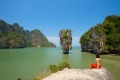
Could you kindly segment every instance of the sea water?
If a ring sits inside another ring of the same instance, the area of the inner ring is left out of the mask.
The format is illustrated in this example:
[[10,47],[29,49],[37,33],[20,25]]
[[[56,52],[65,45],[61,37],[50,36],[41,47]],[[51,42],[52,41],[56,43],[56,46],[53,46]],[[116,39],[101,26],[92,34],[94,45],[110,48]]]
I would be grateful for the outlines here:
[[[73,47],[72,51],[71,49],[69,53],[70,54],[63,54],[61,48],[57,47],[58,48],[27,48],[9,49],[0,49],[0,80],[17,80],[18,76],[19,77],[23,80],[33,80],[39,73],[45,69],[47,69],[49,65],[53,64],[57,65],[62,62],[69,62],[71,66],[71,68],[89,68],[89,63],[91,62],[95,62],[95,55],[89,53],[83,52],[81,52],[81,48],[79,47]],[[117,73],[120,72],[120,57],[118,56],[110,56],[102,55],[101,58],[102,58],[102,62],[103,66],[109,70],[112,74],[115,79],[119,80],[120,78],[120,74]]]

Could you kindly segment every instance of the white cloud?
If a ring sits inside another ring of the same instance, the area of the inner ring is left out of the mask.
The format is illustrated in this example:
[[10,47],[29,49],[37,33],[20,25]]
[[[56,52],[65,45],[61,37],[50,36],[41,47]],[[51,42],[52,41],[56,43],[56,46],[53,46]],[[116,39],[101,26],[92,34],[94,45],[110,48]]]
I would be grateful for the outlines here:
[[[60,46],[59,37],[47,37],[48,40],[53,43],[57,46]],[[80,46],[79,39],[80,41],[80,37],[72,37],[72,46]]]
[[48,41],[52,42],[53,43],[57,46],[60,46],[59,39],[59,37],[47,37]]
[[80,41],[80,37],[72,37],[72,45],[75,46],[80,46],[79,39]]

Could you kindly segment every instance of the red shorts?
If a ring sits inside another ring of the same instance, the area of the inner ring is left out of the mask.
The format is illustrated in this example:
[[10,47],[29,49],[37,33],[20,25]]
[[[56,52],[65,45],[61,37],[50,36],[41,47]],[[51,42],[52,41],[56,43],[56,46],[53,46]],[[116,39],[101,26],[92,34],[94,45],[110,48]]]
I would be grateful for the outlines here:
[[[95,68],[97,68],[97,64],[94,64],[90,63],[90,69]],[[98,68],[99,70],[101,67],[101,65],[99,65]]]

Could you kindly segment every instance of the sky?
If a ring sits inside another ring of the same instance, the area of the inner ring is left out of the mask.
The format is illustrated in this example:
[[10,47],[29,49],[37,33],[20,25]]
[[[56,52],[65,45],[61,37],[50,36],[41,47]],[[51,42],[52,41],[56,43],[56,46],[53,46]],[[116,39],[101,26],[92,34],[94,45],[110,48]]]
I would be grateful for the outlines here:
[[30,30],[39,29],[47,38],[50,42],[52,42],[58,46],[60,45],[59,42],[59,31],[62,29],[71,29],[72,31],[72,39],[73,37],[72,45],[75,46],[80,46],[80,45],[79,41],[81,36],[92,27],[99,23],[102,23],[106,16],[113,15],[119,15],[120,17],[120,0],[0,0],[0,19],[1,19],[10,24],[17,23],[25,29],[23,30]]

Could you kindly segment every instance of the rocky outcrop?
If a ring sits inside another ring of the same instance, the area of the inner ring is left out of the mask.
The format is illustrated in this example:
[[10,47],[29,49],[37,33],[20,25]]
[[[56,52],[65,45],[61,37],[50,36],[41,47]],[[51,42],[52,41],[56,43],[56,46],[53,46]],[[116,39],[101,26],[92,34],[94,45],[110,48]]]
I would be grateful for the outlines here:
[[70,49],[72,49],[72,37],[71,30],[67,29],[65,30],[64,28],[62,31],[61,29],[59,34],[60,40],[60,44],[63,51],[63,53],[68,54]]
[[34,30],[30,32],[30,36],[28,37],[30,37],[30,41],[33,47],[56,47],[53,43],[49,42],[47,38],[45,37],[43,33],[41,33],[41,31],[37,29]]
[[97,24],[94,28],[93,26],[90,30],[87,30],[89,31],[85,33],[81,38],[80,43],[81,41],[82,51],[85,52],[83,51],[89,52],[98,53],[102,54],[100,53],[105,53],[106,52],[105,43],[106,35],[103,28],[101,24]]
[[47,40],[47,38],[39,31],[41,30],[36,29],[32,31],[22,29],[24,28],[22,27],[17,23],[12,24],[14,25],[9,24],[2,20],[0,20],[0,48],[17,48],[32,47],[55,47],[55,45]]
[[81,36],[80,41],[81,46],[83,53],[84,51],[87,52],[91,52],[97,54],[95,53],[104,54],[116,54],[120,55],[120,16],[114,15],[110,15],[112,16],[108,16],[104,19],[103,23],[99,24],[98,24],[95,26],[91,28],[85,33],[83,33],[85,34]]
[[44,80],[114,80],[109,71],[104,68],[98,69],[66,69],[68,68],[65,69],[61,71],[59,71],[43,79]]

